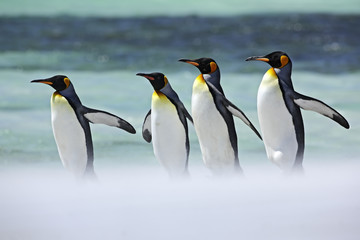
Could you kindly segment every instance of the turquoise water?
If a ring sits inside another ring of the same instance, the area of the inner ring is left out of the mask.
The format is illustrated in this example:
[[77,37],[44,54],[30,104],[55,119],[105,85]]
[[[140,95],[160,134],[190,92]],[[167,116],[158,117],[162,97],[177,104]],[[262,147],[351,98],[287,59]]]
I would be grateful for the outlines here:
[[344,14],[353,13],[358,14],[360,11],[360,3],[356,0],[347,0],[339,1],[331,0],[327,1],[319,0],[302,0],[304,1],[289,0],[285,2],[281,0],[266,1],[266,0],[251,1],[239,0],[229,0],[215,1],[199,0],[195,1],[189,0],[176,1],[160,0],[147,1],[141,0],[124,1],[110,0],[99,1],[95,0],[82,1],[62,0],[49,1],[39,0],[28,1],[16,0],[2,0],[0,3],[0,15],[40,15],[51,16],[59,14],[89,16],[117,16],[161,16],[188,15],[223,16],[253,13],[261,14],[276,13],[280,12],[285,13],[346,13]]
[[[71,78],[84,105],[109,111],[119,115],[133,124],[137,131],[137,135],[131,135],[117,129],[99,125],[92,125],[93,139],[95,147],[95,166],[100,166],[110,162],[123,165],[132,164],[157,164],[153,157],[151,144],[147,144],[141,137],[141,127],[143,119],[150,106],[152,90],[150,84],[130,71],[113,71],[99,72],[77,71],[67,71],[66,74]],[[2,70],[0,73],[4,83],[1,90],[1,103],[0,107],[2,115],[1,126],[1,164],[22,163],[59,162],[58,156],[51,129],[49,100],[53,90],[46,85],[31,85],[28,81],[41,77],[52,76],[52,71],[16,71]],[[312,112],[304,112],[306,135],[306,144],[305,165],[311,161],[324,161],[330,159],[358,159],[359,117],[358,107],[360,103],[358,95],[359,90],[358,73],[352,73],[335,75],[298,71],[294,72],[294,85],[299,92],[321,99],[337,109],[347,118],[351,125],[351,130],[343,129],[335,123],[323,117]],[[256,96],[262,73],[241,74],[237,73],[223,73],[223,87],[228,97],[244,111],[258,128],[256,111]],[[250,164],[254,161],[267,162],[262,143],[240,120],[235,120],[239,139],[240,157],[242,164]],[[183,100],[186,107],[190,110],[191,89],[194,76],[198,73],[190,71],[171,72],[167,75],[173,86]],[[190,164],[201,163],[201,158],[199,148],[194,129],[190,126],[191,147]]]

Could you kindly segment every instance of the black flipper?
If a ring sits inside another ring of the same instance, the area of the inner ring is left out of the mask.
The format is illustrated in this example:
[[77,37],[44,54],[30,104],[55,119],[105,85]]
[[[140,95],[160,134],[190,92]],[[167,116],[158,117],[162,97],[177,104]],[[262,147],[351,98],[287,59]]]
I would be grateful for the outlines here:
[[106,125],[115,127],[120,128],[130,133],[134,134],[137,132],[136,131],[132,125],[123,119],[113,114],[104,111],[83,107],[82,112],[83,116],[90,122],[96,124],[104,124]]
[[188,120],[193,124],[193,120],[192,117],[185,107],[182,103],[183,102],[178,102],[177,105],[177,109],[181,111]]
[[216,89],[216,87],[209,82],[206,82],[209,87],[210,88],[211,88],[213,92],[217,93],[221,98],[221,100],[223,104],[228,110],[232,114],[237,117],[241,119],[245,124],[251,128],[258,137],[262,140],[262,138],[260,134],[254,126],[242,111],[227,99],[220,91]]
[[145,117],[142,128],[142,135],[146,142],[150,143],[152,139],[151,126],[151,108]]
[[339,113],[334,109],[320,100],[310,97],[294,92],[294,103],[298,105],[301,108],[305,110],[309,110],[314,111],[327,117],[333,120],[345,128],[349,130],[350,126],[346,119]]

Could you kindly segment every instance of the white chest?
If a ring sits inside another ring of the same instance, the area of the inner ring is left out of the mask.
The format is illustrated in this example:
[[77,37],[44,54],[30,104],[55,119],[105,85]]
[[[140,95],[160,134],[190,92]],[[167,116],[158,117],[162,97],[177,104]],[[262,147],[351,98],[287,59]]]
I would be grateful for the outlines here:
[[183,125],[179,118],[176,107],[173,104],[164,94],[155,92],[152,97],[151,116],[152,142],[153,144],[154,153],[159,162],[166,168],[171,175],[176,175],[184,173],[187,160],[186,139],[186,133]]
[[269,159],[274,162],[282,168],[291,168],[295,160],[297,149],[297,144],[295,130],[291,115],[286,107],[276,74],[271,68],[264,76],[258,91],[257,101],[257,105],[259,121],[267,154]]
[[54,93],[51,99],[51,115],[53,132],[56,143],[61,160],[65,168],[69,170],[75,174],[81,176],[84,172],[86,167],[87,161],[87,151],[86,144],[85,135],[84,131],[79,122],[76,116],[74,111],[66,99],[58,93]]
[[208,167],[214,171],[233,170],[234,168],[235,155],[230,142],[227,125],[216,107],[212,96],[205,82],[198,79],[194,83],[193,87],[192,102],[192,114],[194,125],[199,141],[204,163]]

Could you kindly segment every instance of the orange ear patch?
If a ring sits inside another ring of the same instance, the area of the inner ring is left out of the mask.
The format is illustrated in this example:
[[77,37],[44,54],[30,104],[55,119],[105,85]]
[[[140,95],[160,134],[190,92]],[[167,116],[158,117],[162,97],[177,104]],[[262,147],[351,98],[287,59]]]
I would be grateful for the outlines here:
[[279,68],[281,68],[288,64],[289,60],[289,58],[287,56],[283,55],[282,55],[280,59],[281,65],[281,67]]
[[209,73],[214,73],[212,72],[216,71],[217,67],[217,64],[215,62],[211,62],[210,64],[211,72]]
[[64,82],[66,86],[66,88],[69,87],[70,83],[70,79],[68,78],[64,78]]

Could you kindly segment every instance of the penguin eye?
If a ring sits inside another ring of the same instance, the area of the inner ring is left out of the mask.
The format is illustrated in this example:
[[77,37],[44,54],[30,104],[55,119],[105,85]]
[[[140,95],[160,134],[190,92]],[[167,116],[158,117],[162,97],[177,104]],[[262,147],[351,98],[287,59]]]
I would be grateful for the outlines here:
[[281,65],[280,68],[281,68],[288,64],[289,60],[289,59],[286,55],[282,55],[280,58]]
[[211,69],[210,73],[214,73],[212,72],[216,71],[217,67],[217,64],[214,62],[210,62],[210,71]]
[[70,79],[66,77],[65,79],[64,77],[64,82],[66,86],[66,88],[68,88],[70,84]]

